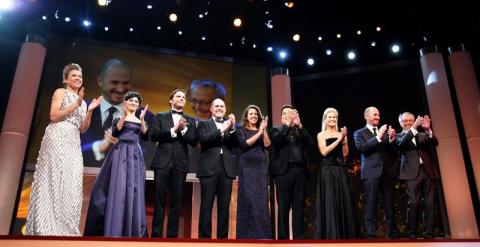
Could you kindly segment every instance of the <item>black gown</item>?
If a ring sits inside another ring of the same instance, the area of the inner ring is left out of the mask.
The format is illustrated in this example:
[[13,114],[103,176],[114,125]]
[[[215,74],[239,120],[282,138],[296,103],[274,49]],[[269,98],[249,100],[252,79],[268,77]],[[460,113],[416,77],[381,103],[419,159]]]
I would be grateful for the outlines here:
[[[354,213],[351,195],[349,190],[347,177],[345,169],[342,165],[342,144],[340,143],[321,161],[318,173],[316,209],[316,224],[315,239],[353,239],[357,237],[356,217]],[[327,146],[336,141],[337,138],[328,138],[326,141]]]

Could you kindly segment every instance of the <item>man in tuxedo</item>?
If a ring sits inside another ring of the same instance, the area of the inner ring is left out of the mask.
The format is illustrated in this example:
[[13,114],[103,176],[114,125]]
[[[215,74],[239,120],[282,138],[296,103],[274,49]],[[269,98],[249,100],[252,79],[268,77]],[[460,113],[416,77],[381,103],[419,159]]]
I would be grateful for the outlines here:
[[287,105],[282,107],[281,114],[282,125],[272,127],[270,131],[270,135],[272,143],[271,160],[269,170],[270,175],[275,179],[276,192],[278,208],[278,239],[289,239],[289,212],[292,207],[293,239],[303,239],[304,235],[304,212],[306,195],[307,179],[307,167],[308,161],[306,151],[313,143],[313,139],[305,128],[303,128],[298,112],[293,106]]
[[223,100],[218,98],[213,100],[210,108],[212,116],[210,119],[198,122],[198,135],[201,148],[199,166],[197,170],[197,177],[199,178],[201,187],[201,199],[198,234],[200,238],[211,238],[211,221],[212,209],[215,197],[217,195],[217,239],[228,238],[229,214],[229,210],[232,187],[232,182],[236,175],[234,163],[235,158],[232,149],[234,147],[238,147],[239,142],[235,128],[235,116],[231,114],[225,119],[226,108]]
[[[84,166],[101,167],[104,157],[111,147],[119,140],[111,135],[111,128],[113,119],[120,117],[123,113],[123,107],[122,105],[124,96],[131,88],[131,73],[129,65],[125,61],[115,58],[105,61],[97,78],[97,82],[102,92],[103,99],[99,107],[95,108],[92,114],[92,119],[89,129],[81,135],[81,142],[84,161]],[[142,146],[153,153],[155,149],[154,145],[149,142],[141,142]],[[154,115],[148,111],[145,118],[149,123]],[[146,162],[151,160],[151,158],[145,157]]]
[[[399,115],[399,121],[403,131],[395,136],[395,142],[401,155],[401,162],[399,179],[405,180],[405,190],[408,197],[407,212],[407,226],[409,238],[415,239],[417,236],[417,217],[423,193],[423,200],[425,204],[425,215],[424,222],[425,232],[424,234],[425,238],[432,238],[433,234],[434,190],[434,180],[439,178],[439,174],[433,162],[432,151],[438,144],[438,139],[434,136],[430,126],[430,120],[429,116],[422,117],[418,116],[416,120],[413,114],[406,112]],[[419,132],[419,127],[423,128],[424,132]]]
[[393,141],[395,136],[395,130],[385,124],[379,128],[380,114],[377,108],[373,107],[367,107],[364,112],[364,117],[366,121],[366,126],[354,132],[354,140],[361,157],[361,178],[363,183],[365,208],[364,211],[364,217],[368,238],[377,238],[376,216],[377,212],[377,199],[379,188],[383,191],[384,208],[386,221],[388,228],[388,233],[390,238],[397,238],[398,234],[394,214],[394,182],[397,176],[397,173],[392,161],[392,157],[394,150],[394,146]]
[[184,114],[183,110],[186,103],[186,92],[181,89],[175,89],[170,95],[168,101],[171,107],[170,111],[156,114],[151,130],[151,140],[158,143],[156,151],[151,166],[154,172],[154,182],[155,186],[154,199],[154,213],[152,227],[152,237],[163,237],[163,231],[167,194],[170,194],[170,201],[168,211],[168,215],[167,238],[178,238],[178,232],[179,215],[182,203],[183,187],[190,166],[187,146],[197,146],[197,140],[196,126],[194,118]]

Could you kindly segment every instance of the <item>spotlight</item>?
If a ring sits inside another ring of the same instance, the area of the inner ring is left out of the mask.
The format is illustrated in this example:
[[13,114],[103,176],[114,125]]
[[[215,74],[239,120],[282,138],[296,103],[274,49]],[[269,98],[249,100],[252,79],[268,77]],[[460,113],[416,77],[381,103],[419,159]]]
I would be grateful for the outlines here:
[[376,29],[377,32],[379,32],[383,29],[379,26],[377,26]]
[[183,34],[182,30],[179,30],[178,33],[178,35],[182,35]]
[[325,52],[327,56],[328,56],[332,55],[332,51],[329,49],[328,48]]
[[198,16],[200,19],[204,17],[204,15],[203,14],[199,14]]
[[288,55],[286,51],[282,50],[278,53],[279,58],[282,60],[286,59],[287,55]]
[[349,51],[347,55],[347,58],[350,60],[354,60],[356,57],[356,53],[353,51]]
[[318,36],[318,41],[322,41],[323,37],[322,39],[322,36]]
[[400,50],[400,46],[397,44],[395,44],[391,46],[391,51],[394,53],[398,53]]
[[109,27],[107,26],[105,26],[104,29],[105,31],[109,31]]
[[42,18],[43,20],[47,20],[47,16],[43,15]]
[[235,18],[233,22],[234,26],[236,27],[240,27],[242,24],[242,20],[239,18]]
[[156,28],[157,30],[161,30],[161,26],[157,26]]
[[342,35],[339,33],[335,36],[339,39],[340,39]]
[[178,16],[174,13],[171,13],[169,16],[169,20],[172,22],[176,22],[178,20]]
[[131,26],[129,29],[130,32],[133,32],[134,30],[133,26],[132,28]]
[[273,49],[270,45],[268,48],[267,46],[267,51],[270,52],[274,51],[273,50]]
[[252,47],[255,48],[256,48],[256,44],[253,44]]
[[292,38],[295,42],[298,42],[300,39],[300,35],[298,34],[294,34]]
[[273,29],[273,25],[272,22],[274,21],[270,20],[268,20],[265,22],[265,26],[269,29]]
[[87,20],[84,20],[83,23],[84,26],[87,27],[91,26],[91,21]]
[[313,66],[315,62],[316,61],[312,58],[308,58],[307,60],[307,64],[310,66]]
[[68,17],[66,17],[64,18],[65,22],[70,22],[71,19]]
[[204,42],[206,40],[206,36],[202,36],[201,38]]
[[287,8],[293,8],[294,6],[294,2],[293,1],[289,1],[284,3]]
[[231,42],[229,42],[229,46],[232,47],[233,47],[233,43]]
[[14,6],[14,1],[12,0],[3,0],[1,1],[0,2],[0,10],[12,10]]
[[152,9],[154,7],[151,5],[147,5],[147,9]]
[[108,6],[111,2],[113,0],[98,0],[97,3],[99,6],[104,7]]
[[356,34],[357,32],[357,35],[361,35],[362,31],[361,30],[357,30]]
[[377,46],[376,45],[376,41],[375,43],[374,41],[369,44],[373,47]]

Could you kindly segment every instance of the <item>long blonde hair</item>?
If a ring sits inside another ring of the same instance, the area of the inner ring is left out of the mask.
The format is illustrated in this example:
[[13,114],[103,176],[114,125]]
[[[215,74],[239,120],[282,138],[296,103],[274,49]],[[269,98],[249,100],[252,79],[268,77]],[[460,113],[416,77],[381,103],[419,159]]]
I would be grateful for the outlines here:
[[326,130],[327,127],[325,122],[327,117],[327,114],[332,112],[337,116],[336,131],[338,131],[338,111],[334,108],[330,107],[326,109],[325,110],[322,117],[322,132]]

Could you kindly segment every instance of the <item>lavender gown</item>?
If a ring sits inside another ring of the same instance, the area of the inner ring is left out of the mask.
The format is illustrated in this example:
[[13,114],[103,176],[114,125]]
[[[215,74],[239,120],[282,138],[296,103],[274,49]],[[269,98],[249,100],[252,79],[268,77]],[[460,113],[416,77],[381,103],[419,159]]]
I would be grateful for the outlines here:
[[141,134],[140,127],[140,123],[125,121],[123,128],[119,131],[116,127],[117,120],[114,121],[112,135],[119,138],[119,142],[113,146],[105,159],[92,191],[86,221],[84,235],[89,236],[113,236],[136,237],[147,237],[145,198],[145,165],[142,150],[139,144],[139,138],[148,139],[148,134]]

